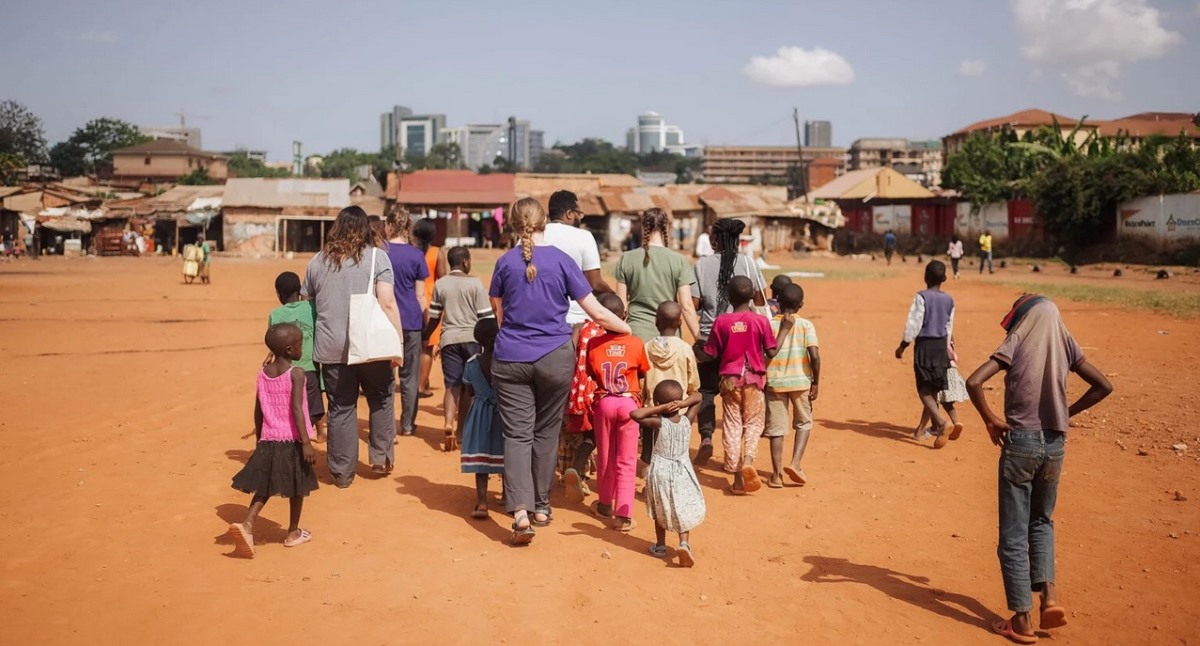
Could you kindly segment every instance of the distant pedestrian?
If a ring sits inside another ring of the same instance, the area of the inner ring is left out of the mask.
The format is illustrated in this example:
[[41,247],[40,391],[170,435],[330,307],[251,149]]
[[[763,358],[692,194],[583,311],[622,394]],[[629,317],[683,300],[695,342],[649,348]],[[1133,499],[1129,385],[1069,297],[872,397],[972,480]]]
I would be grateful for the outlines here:
[[950,368],[949,342],[953,335],[955,305],[952,297],[940,289],[946,278],[946,267],[941,261],[933,260],[925,268],[926,289],[915,294],[906,322],[902,340],[895,352],[896,359],[901,359],[907,347],[915,343],[913,364],[918,396],[930,417],[936,437],[934,447],[941,450],[949,440],[957,440],[962,430],[962,424],[952,426],[941,417],[938,407],[937,394],[948,388],[947,375]]
[[954,279],[959,279],[959,265],[964,253],[963,243],[958,235],[954,234],[951,239],[947,253],[950,259]]
[[979,274],[983,273],[984,264],[986,263],[989,274],[993,274],[993,238],[989,230],[985,230],[983,234],[979,237],[979,245],[981,261],[980,262],[980,269]]
[[890,265],[897,245],[897,236],[890,230],[884,235],[884,253],[887,264]]

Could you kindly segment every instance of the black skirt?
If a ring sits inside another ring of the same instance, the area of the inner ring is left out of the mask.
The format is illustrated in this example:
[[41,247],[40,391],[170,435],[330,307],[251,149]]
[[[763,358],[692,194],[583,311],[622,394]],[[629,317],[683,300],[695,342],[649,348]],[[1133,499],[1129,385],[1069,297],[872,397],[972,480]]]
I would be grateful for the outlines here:
[[283,441],[260,441],[244,467],[232,478],[232,487],[240,491],[259,497],[281,496],[290,498],[307,495],[319,487],[313,466],[307,463],[303,457],[302,446],[299,442]]
[[947,339],[943,337],[938,338],[920,337],[915,340],[914,351],[914,369],[918,391],[922,393],[935,394],[947,388],[947,372],[950,367],[950,362]]

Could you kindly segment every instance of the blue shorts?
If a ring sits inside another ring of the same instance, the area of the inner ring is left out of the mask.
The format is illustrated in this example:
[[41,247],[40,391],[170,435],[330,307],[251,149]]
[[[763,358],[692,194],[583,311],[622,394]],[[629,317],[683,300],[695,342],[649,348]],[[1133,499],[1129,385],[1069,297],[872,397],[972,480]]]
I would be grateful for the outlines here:
[[479,344],[472,342],[445,345],[441,350],[442,367],[445,387],[449,388],[460,387],[463,383],[463,374],[466,361],[482,351]]

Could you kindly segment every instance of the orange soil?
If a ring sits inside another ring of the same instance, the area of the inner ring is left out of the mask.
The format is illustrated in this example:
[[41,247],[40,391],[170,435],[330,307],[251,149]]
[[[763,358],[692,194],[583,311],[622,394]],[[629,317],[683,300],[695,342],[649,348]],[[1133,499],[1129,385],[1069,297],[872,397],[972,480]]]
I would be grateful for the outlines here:
[[[400,438],[397,472],[383,481],[360,477],[348,491],[325,485],[308,500],[303,521],[315,540],[294,550],[282,547],[288,505],[272,499],[256,529],[261,550],[254,561],[231,558],[226,525],[241,518],[248,500],[228,483],[253,448],[250,405],[274,276],[284,268],[302,272],[305,262],[216,259],[212,286],[183,285],[178,262],[168,259],[48,259],[0,265],[0,381],[3,385],[0,421],[0,624],[15,643],[99,643],[465,643],[483,639],[545,643],[776,641],[780,643],[1002,643],[985,626],[1006,612],[996,555],[996,453],[973,412],[963,409],[968,432],[941,452],[908,439],[918,415],[909,361],[891,357],[918,274],[912,263],[887,269],[887,278],[868,282],[806,280],[807,309],[821,337],[825,371],[806,468],[811,484],[732,498],[716,462],[700,472],[709,506],[708,521],[693,534],[698,566],[686,572],[645,554],[654,530],[639,508],[640,527],[628,537],[605,529],[582,508],[558,500],[556,519],[527,549],[509,548],[506,518],[471,521],[472,478],[459,473],[457,455],[439,453],[441,376],[433,376],[438,398],[421,401],[418,438]],[[1196,369],[1200,323],[1098,306],[1061,303],[1067,322],[1094,363],[1111,375],[1118,391],[1073,429],[1057,512],[1059,585],[1071,624],[1054,635],[1056,643],[1185,643],[1199,636],[1200,543]],[[957,297],[959,350],[966,373],[1002,340],[998,322],[1016,293],[996,283],[1016,272],[981,279],[969,271],[947,287]],[[1181,455],[1169,447],[1179,441],[1190,445]],[[770,464],[764,441],[758,465]]]

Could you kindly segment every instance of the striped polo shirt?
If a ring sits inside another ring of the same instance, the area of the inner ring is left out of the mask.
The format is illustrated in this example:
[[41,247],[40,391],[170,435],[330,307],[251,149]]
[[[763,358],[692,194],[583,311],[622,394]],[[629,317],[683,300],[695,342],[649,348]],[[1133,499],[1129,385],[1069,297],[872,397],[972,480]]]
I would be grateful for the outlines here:
[[[778,352],[767,366],[767,387],[775,391],[782,392],[807,390],[811,387],[812,373],[807,348],[819,346],[815,328],[811,322],[802,318],[796,318],[794,326],[789,335],[781,341]],[[778,335],[782,315],[777,315],[770,320],[773,332]]]

